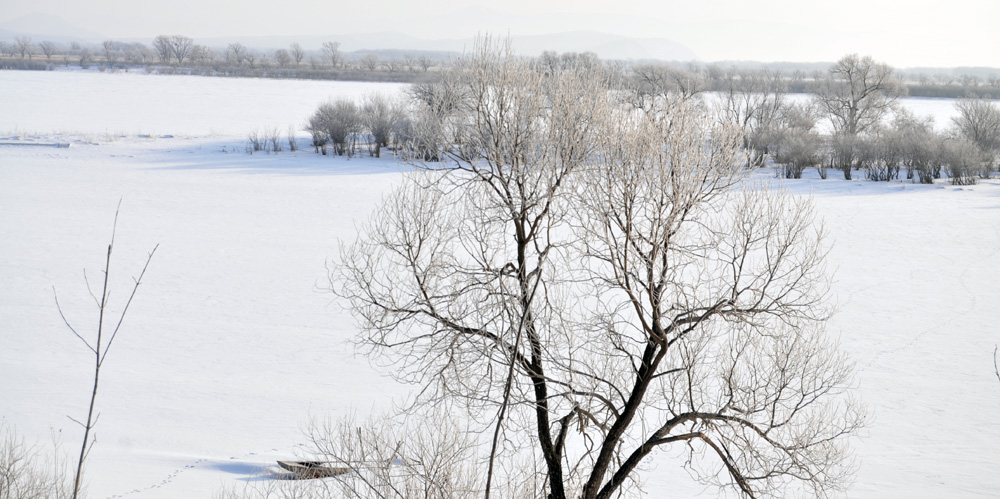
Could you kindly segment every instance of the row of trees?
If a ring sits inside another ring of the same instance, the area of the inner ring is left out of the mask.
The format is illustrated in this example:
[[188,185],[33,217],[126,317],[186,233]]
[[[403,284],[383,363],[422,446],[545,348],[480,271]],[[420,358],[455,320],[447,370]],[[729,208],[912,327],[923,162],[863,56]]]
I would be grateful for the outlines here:
[[[990,100],[971,98],[956,102],[958,114],[947,133],[936,132],[933,120],[916,117],[897,105],[897,99],[905,94],[906,88],[890,66],[867,57],[850,55],[843,58],[808,86],[814,97],[805,102],[791,103],[787,97],[789,81],[778,72],[763,70],[731,71],[720,77],[716,102],[720,119],[741,129],[747,167],[759,167],[772,160],[780,166],[779,172],[790,178],[799,178],[805,169],[815,167],[824,179],[829,169],[837,169],[849,180],[858,169],[872,180],[892,180],[905,170],[907,178],[929,183],[946,171],[954,184],[974,183],[976,178],[988,178],[996,168],[1000,145],[1000,109]],[[705,93],[709,87],[704,77],[696,72],[660,65],[643,65],[628,73],[634,106],[641,108],[653,99],[673,93],[677,99],[689,100]]]
[[[898,178],[900,171],[906,171],[907,178],[929,184],[946,170],[954,184],[974,183],[977,177],[988,178],[996,167],[1000,146],[1000,109],[988,100],[968,99],[956,102],[957,114],[948,133],[936,133],[932,119],[917,117],[896,105],[896,100],[905,94],[905,89],[890,67],[871,58],[850,55],[843,58],[829,70],[828,76],[816,84],[814,96],[810,101],[795,105],[785,104],[781,79],[772,75],[747,73],[731,78],[722,105],[724,117],[744,129],[744,145],[750,166],[762,165],[766,156],[782,166],[785,176],[799,178],[805,168],[816,167],[822,178],[826,178],[828,167],[840,170],[846,179],[851,179],[853,170],[861,170],[871,180],[890,180]],[[827,121],[829,133],[824,136],[817,131],[822,120]]]
[[[704,80],[696,73],[663,65],[641,65],[629,68],[605,64],[591,54],[546,54],[529,62],[535,70],[547,75],[569,70],[593,71],[621,84],[620,99],[636,110],[648,112],[666,102],[690,102],[714,108],[719,121],[740,130],[745,164],[750,169],[774,162],[778,173],[789,178],[800,178],[806,169],[815,167],[822,178],[826,178],[830,169],[840,171],[846,179],[852,179],[856,172],[862,172],[867,179],[885,181],[898,179],[903,171],[907,179],[929,184],[946,174],[955,184],[971,184],[978,178],[988,178],[996,168],[1000,147],[1000,107],[984,99],[967,99],[956,102],[958,114],[947,132],[937,132],[932,119],[917,117],[898,106],[896,100],[905,94],[905,88],[888,65],[855,54],[844,57],[815,85],[812,99],[793,103],[787,96],[787,81],[778,71],[731,71],[725,75],[723,91],[708,95]],[[381,148],[395,143],[397,152],[407,157],[417,155],[429,160],[438,159],[446,145],[430,139],[446,121],[444,117],[461,96],[444,81],[436,84],[420,84],[412,87],[410,106],[399,102],[375,107],[370,101],[360,107],[344,99],[322,105],[308,123],[317,148],[325,153],[326,143],[333,144],[336,153],[351,155],[364,143],[376,156]],[[380,109],[380,131],[375,132],[373,109]]]
[[30,37],[16,37],[13,44],[0,41],[0,55],[31,59],[40,49],[49,63],[54,58],[67,63],[72,60],[85,67],[98,63],[114,68],[155,64],[192,67],[234,68],[252,70],[281,69],[289,70],[305,67],[314,70],[362,71],[396,73],[425,73],[441,62],[429,56],[404,52],[397,57],[382,57],[375,53],[344,54],[338,42],[325,42],[320,50],[306,50],[298,43],[291,43],[289,47],[270,51],[252,49],[240,43],[232,43],[221,50],[194,43],[192,38],[180,35],[160,35],[155,38],[150,46],[140,42],[126,42],[107,40],[98,46],[84,47],[76,42],[64,48],[49,40],[33,44]]

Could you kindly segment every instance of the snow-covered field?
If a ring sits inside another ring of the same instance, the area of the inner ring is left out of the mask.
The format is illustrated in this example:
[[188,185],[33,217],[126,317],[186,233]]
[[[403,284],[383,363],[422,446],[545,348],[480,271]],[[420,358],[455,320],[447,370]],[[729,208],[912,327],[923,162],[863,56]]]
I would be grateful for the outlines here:
[[[381,376],[351,349],[352,319],[325,290],[326,261],[399,179],[402,168],[389,160],[330,158],[307,150],[270,155],[242,153],[246,131],[263,126],[301,126],[319,103],[332,96],[399,91],[400,85],[117,74],[1,71],[0,76],[0,142],[70,142],[72,147],[0,146],[0,418],[42,446],[60,432],[64,451],[77,452],[81,430],[66,417],[84,418],[92,373],[92,356],[61,321],[53,297],[53,287],[68,318],[81,332],[93,330],[97,314],[83,275],[98,287],[116,206],[122,198],[112,270],[113,310],[118,310],[150,250],[160,244],[102,373],[96,443],[87,470],[90,497],[209,498],[221,487],[256,481],[258,470],[301,451],[308,420],[378,409],[409,390]],[[874,423],[856,443],[859,471],[849,498],[996,497],[1000,488],[1000,384],[993,372],[993,350],[1000,337],[1000,182],[992,179],[971,187],[833,180],[787,181],[787,188],[813,198],[829,230],[837,314],[828,327],[858,363],[859,395],[869,404]],[[648,485],[651,497],[700,493],[681,469],[661,466]],[[905,100],[905,106],[947,123],[951,101]]]

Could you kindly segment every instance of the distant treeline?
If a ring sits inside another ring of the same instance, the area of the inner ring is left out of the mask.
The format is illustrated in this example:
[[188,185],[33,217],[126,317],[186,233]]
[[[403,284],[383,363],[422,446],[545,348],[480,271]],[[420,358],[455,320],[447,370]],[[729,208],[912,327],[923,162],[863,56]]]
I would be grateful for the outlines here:
[[[440,70],[451,65],[457,54],[447,52],[390,50],[343,52],[337,42],[325,42],[320,50],[305,50],[298,43],[276,50],[256,50],[234,42],[223,49],[195,44],[192,38],[180,35],[159,35],[151,46],[138,42],[123,42],[108,40],[99,45],[85,46],[77,43],[61,45],[48,41],[33,43],[30,37],[16,37],[13,43],[0,40],[0,69],[31,70],[52,70],[59,66],[78,65],[85,69],[93,67],[103,71],[144,71],[150,73],[208,76],[419,83],[433,81]],[[764,63],[741,61],[728,61],[708,64],[653,61],[636,61],[600,60],[594,53],[556,52],[548,51],[535,58],[542,65],[564,64],[579,60],[602,64],[627,74],[635,68],[663,65],[682,70],[698,76],[705,90],[722,91],[726,89],[726,75],[747,70],[766,71],[779,74],[788,93],[815,93],[816,82],[822,82],[832,63]],[[1000,68],[964,67],[960,68],[914,68],[897,74],[910,97],[943,98],[1000,98]]]
[[16,37],[14,43],[0,42],[0,69],[37,70],[53,70],[60,66],[78,66],[84,69],[95,68],[102,71],[144,71],[150,73],[265,78],[402,82],[419,83],[427,80],[455,54],[447,52],[413,51],[398,50],[342,52],[337,42],[325,42],[321,50],[306,50],[297,43],[293,43],[287,48],[272,50],[256,50],[236,42],[220,49],[195,44],[192,38],[179,35],[162,35],[154,39],[152,46],[139,42],[124,42],[108,40],[97,46],[86,46],[76,43],[65,46],[46,41],[33,43],[29,37]]

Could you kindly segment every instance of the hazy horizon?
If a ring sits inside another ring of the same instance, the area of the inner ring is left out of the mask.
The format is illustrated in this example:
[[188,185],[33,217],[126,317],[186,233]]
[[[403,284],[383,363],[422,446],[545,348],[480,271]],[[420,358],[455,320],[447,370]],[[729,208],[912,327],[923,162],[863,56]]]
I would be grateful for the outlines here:
[[689,48],[703,61],[745,60],[767,62],[810,62],[833,61],[850,52],[868,55],[897,67],[1000,67],[1000,32],[993,25],[1000,16],[1000,3],[989,0],[955,0],[946,4],[928,0],[914,0],[901,10],[898,3],[881,0],[845,0],[833,6],[817,6],[782,0],[681,2],[642,0],[626,0],[609,9],[607,3],[594,0],[535,2],[514,0],[498,6],[481,0],[404,2],[400,0],[383,0],[375,6],[355,3],[318,5],[302,0],[289,0],[279,6],[265,0],[216,1],[177,0],[171,4],[104,0],[73,2],[66,0],[35,0],[31,2],[0,0],[0,25],[33,13],[55,15],[76,26],[110,38],[151,38],[159,34],[182,34],[194,38],[345,35],[384,32],[396,32],[429,40],[469,38],[483,32],[515,36],[559,33],[573,31],[595,31],[635,38],[666,38]]

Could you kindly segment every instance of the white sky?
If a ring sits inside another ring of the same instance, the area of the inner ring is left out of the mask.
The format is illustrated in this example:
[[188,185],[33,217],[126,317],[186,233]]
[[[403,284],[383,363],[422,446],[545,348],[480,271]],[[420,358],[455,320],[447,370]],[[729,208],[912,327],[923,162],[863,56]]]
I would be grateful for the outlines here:
[[0,23],[34,12],[57,15],[74,25],[112,37],[152,37],[158,34],[182,34],[194,37],[270,35],[327,35],[395,31],[432,39],[465,38],[484,31],[516,34],[537,34],[576,30],[594,30],[636,37],[667,38],[691,48],[702,60],[833,61],[848,53],[862,53],[898,67],[927,66],[1000,66],[1000,1],[996,0],[747,0],[614,0],[507,0],[499,3],[480,0],[371,0],[367,1],[319,0],[0,0]]

